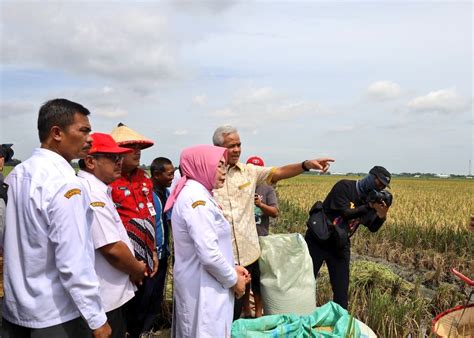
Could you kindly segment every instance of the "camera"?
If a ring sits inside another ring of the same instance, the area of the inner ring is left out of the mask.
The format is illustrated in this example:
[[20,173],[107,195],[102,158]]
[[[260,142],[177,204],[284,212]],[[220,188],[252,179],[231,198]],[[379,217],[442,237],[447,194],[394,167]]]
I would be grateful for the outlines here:
[[375,190],[371,190],[373,191],[370,191],[367,197],[367,201],[369,202],[376,203],[380,203],[384,202],[388,207],[391,206],[393,200],[393,196],[389,191],[385,190],[379,191]]

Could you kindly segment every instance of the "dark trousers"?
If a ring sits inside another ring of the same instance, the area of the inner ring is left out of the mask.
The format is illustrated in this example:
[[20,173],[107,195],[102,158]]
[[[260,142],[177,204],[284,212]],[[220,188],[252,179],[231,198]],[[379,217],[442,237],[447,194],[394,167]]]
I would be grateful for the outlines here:
[[350,243],[340,249],[330,243],[321,244],[316,241],[308,231],[305,236],[305,238],[313,263],[313,272],[316,279],[323,262],[325,261],[328,268],[331,286],[333,291],[333,300],[347,310],[348,304],[349,272],[350,254]]
[[[256,276],[258,279],[257,293],[260,294],[260,272],[258,264],[258,261],[257,261],[245,267],[251,274],[252,279],[252,283],[253,281],[254,274],[258,274],[258,276]],[[234,311],[233,320],[235,320],[239,319],[243,308],[243,296],[239,299],[235,298],[234,303]],[[252,288],[257,284],[252,284]],[[254,291],[255,293],[255,289],[253,289]]]
[[167,267],[167,258],[163,258],[159,262],[158,272],[151,278],[145,278],[143,283],[135,293],[135,297],[130,300],[125,306],[125,310],[127,329],[130,338],[138,338],[141,333],[152,330],[153,325],[160,310],[163,297]]
[[124,312],[124,308],[126,304],[125,304],[120,307],[106,313],[108,323],[111,326],[112,332],[111,338],[125,338],[126,334],[126,325]]
[[1,337],[4,338],[87,338],[92,337],[92,333],[87,324],[81,317],[79,317],[70,321],[53,326],[39,329],[29,328],[21,326],[11,323],[4,319],[2,321]]
[[243,308],[243,297],[242,297],[239,299],[235,298],[234,303],[234,310],[233,319],[234,321],[240,318],[241,313]]

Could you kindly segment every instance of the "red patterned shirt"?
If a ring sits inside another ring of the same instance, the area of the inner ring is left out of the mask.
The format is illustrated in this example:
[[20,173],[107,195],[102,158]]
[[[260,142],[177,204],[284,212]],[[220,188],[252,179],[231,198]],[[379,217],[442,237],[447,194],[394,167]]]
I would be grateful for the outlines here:
[[152,193],[153,189],[153,185],[148,175],[144,170],[138,168],[134,170],[129,178],[123,176],[115,181],[110,185],[112,189],[112,198],[134,248],[136,258],[145,262],[148,266],[150,273],[153,268],[153,253],[155,246],[155,220],[153,215],[154,209]]

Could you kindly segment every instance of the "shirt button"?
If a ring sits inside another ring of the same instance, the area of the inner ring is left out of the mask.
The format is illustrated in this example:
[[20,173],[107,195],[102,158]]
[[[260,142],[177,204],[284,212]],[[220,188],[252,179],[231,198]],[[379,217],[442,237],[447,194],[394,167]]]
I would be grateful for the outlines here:
[[143,209],[144,207],[144,203],[140,202],[138,206],[139,206],[140,209]]

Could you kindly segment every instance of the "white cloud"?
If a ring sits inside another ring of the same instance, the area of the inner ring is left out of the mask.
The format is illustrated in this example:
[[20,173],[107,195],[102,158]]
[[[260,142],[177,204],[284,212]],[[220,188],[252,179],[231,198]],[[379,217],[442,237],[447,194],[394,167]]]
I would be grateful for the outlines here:
[[104,94],[108,94],[113,92],[115,91],[114,88],[108,86],[104,86],[106,87],[103,87],[102,91]]
[[235,5],[239,1],[235,0],[214,0],[200,1],[178,0],[170,0],[171,5],[172,4],[180,10],[192,13],[200,14],[201,13],[208,13],[217,14],[222,12],[226,10]]
[[208,100],[206,95],[197,95],[193,98],[192,102],[197,105],[200,106],[202,106],[206,104]]
[[216,110],[212,113],[210,115],[215,117],[219,117],[226,118],[233,117],[237,116],[237,112],[236,114],[231,108],[224,108],[222,109],[218,109]]
[[189,133],[189,131],[185,129],[178,129],[180,130],[176,130],[172,133],[177,136],[181,136],[188,135]]
[[[153,90],[160,81],[179,78],[177,50],[179,44],[168,30],[168,21],[156,10],[147,12],[146,7],[127,7],[103,3],[91,6],[65,3],[29,3],[13,3],[2,4],[2,28],[0,32],[2,43],[2,63],[9,65],[27,65],[33,68],[53,69],[84,76],[105,78],[112,82],[127,86],[141,93],[147,93]],[[113,7],[113,14],[109,13]]]
[[332,128],[327,132],[329,133],[345,133],[354,131],[356,127],[352,125],[346,125],[344,126],[339,126]]
[[122,109],[114,107],[110,108],[101,108],[94,110],[94,114],[104,117],[108,118],[113,119],[121,117],[124,117],[128,115],[128,112]]
[[220,118],[224,122],[249,128],[264,127],[270,123],[291,121],[303,116],[326,116],[334,114],[332,111],[324,107],[318,103],[300,99],[298,100],[289,97],[289,96],[277,91],[270,87],[261,87],[259,88],[248,88],[236,91],[231,100],[227,106],[215,109],[211,116]]
[[400,86],[396,83],[389,81],[383,80],[385,81],[379,81],[375,82],[370,85],[367,90],[367,96],[371,99],[379,101],[393,100],[399,98],[401,94],[401,90]]
[[25,100],[13,99],[15,100],[8,100],[0,102],[0,117],[3,119],[10,117],[28,114],[37,113],[39,108],[39,105],[29,101]]
[[435,112],[448,114],[464,112],[470,109],[472,104],[470,100],[462,96],[454,89],[444,89],[431,92],[426,95],[415,98],[408,102],[408,106],[412,111],[419,112]]

